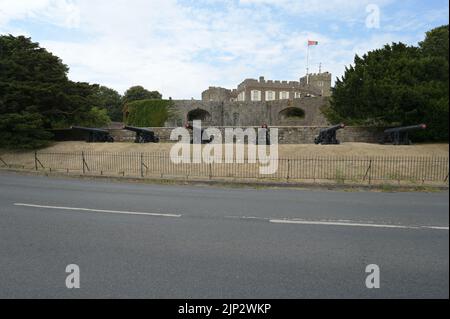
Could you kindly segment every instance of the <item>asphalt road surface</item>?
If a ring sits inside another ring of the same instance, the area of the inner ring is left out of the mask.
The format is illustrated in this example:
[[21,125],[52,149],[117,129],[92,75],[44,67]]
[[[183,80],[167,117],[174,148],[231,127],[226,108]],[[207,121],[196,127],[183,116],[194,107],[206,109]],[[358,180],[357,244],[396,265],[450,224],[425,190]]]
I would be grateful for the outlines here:
[[[0,298],[408,298],[449,298],[449,193],[392,193],[273,189],[228,189],[224,188],[151,185],[18,175],[0,171]],[[66,267],[74,263],[80,268],[80,289],[66,288]],[[366,288],[366,267],[374,263],[380,268],[380,289]]]

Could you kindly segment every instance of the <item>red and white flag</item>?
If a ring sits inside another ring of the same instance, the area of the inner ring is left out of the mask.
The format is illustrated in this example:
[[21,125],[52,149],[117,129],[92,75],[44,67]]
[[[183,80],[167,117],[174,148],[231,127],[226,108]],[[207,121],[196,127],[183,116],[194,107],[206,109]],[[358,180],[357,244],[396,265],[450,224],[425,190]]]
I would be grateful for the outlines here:
[[315,46],[319,44],[319,42],[317,41],[308,40],[308,46]]

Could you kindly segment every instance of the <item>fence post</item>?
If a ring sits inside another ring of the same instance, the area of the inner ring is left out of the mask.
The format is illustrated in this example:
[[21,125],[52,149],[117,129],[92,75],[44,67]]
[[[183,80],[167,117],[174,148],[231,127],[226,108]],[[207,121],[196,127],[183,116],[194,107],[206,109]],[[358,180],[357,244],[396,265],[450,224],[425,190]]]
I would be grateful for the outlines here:
[[84,175],[85,173],[85,162],[84,151],[82,151],[82,169]]
[[317,157],[316,157],[312,159],[313,165],[313,181],[315,184],[316,180],[316,170],[318,163]]
[[144,154],[140,153],[140,166],[141,178],[145,177],[144,176],[144,170],[143,155]]
[[291,167],[290,159],[287,159],[287,175],[286,180],[289,181],[290,177],[290,165]]
[[363,182],[368,176],[369,186],[371,183],[371,174],[372,170],[371,172],[372,164],[372,159],[370,159],[368,168],[367,169],[364,177],[363,178]]
[[209,163],[209,178],[211,181],[212,177],[212,163]]
[[9,166],[0,156],[0,162],[2,162],[6,167],[10,167]]
[[35,169],[37,172],[38,168],[38,162],[37,155],[37,151],[34,152],[35,165]]

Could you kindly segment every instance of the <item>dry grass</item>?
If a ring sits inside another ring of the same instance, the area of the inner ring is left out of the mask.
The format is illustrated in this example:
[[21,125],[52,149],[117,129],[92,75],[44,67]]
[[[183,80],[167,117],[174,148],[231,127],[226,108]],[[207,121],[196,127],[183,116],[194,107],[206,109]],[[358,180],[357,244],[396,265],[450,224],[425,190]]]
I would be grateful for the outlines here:
[[[339,145],[321,145],[305,144],[279,145],[279,158],[310,156],[359,156],[363,157],[378,156],[448,156],[449,152],[449,144],[421,144],[409,146],[403,146],[383,145],[363,143],[346,143]],[[137,152],[152,153],[168,153],[174,144],[168,143],[146,144],[124,143],[96,143],[74,142],[60,142],[40,151],[41,152],[59,153],[88,151],[105,152],[116,152],[133,153]],[[0,151],[1,155],[9,152]]]
[[[86,173],[95,174],[137,176],[143,174],[148,177],[168,177],[173,176],[190,178],[203,177],[218,179],[223,178],[241,179],[262,178],[275,181],[285,180],[329,180],[337,183],[379,181],[406,181],[412,183],[436,182],[443,183],[448,171],[448,144],[427,144],[408,146],[398,146],[357,143],[347,143],[340,145],[323,146],[319,145],[279,145],[279,153],[278,170],[271,176],[259,174],[260,163],[232,164],[173,164],[167,155],[174,144],[165,143],[153,144],[115,143],[111,144],[105,143],[90,144],[83,142],[61,142],[39,151],[38,157],[43,166],[38,169],[83,172],[81,151],[85,152]],[[35,168],[34,152],[8,152],[0,150],[0,157],[11,167],[31,169]],[[5,165],[0,160],[0,167]]]

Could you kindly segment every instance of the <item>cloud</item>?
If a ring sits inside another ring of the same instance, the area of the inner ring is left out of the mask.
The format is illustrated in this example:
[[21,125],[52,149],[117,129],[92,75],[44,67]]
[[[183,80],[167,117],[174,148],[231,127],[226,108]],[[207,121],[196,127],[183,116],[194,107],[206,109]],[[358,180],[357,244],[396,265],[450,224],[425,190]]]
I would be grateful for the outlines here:
[[[345,65],[352,63],[355,53],[360,54],[393,41],[417,42],[419,33],[416,29],[412,35],[404,31],[408,26],[395,25],[387,10],[390,0],[371,1],[367,0],[291,1],[284,0],[196,1],[152,0],[72,0],[0,0],[0,33],[12,32],[17,34],[23,31],[61,58],[70,66],[70,77],[74,80],[98,83],[112,87],[122,92],[133,85],[142,85],[152,90],[159,90],[165,97],[182,98],[200,97],[201,91],[212,85],[234,88],[245,78],[263,75],[270,79],[294,80],[305,74],[306,65],[306,43],[308,39],[319,40],[319,46],[311,49],[311,71],[318,71],[319,62],[323,64],[322,70],[329,70],[336,76],[342,75]],[[366,4],[374,2],[385,8],[380,30],[365,30]],[[38,39],[34,38],[36,30],[26,24],[11,23],[16,21],[31,22],[39,26],[54,26],[52,35],[41,31]],[[408,11],[404,11],[401,21],[408,22]]]
[[240,3],[244,5],[254,5],[258,6],[265,5],[279,8],[283,10],[287,13],[298,15],[312,15],[329,16],[334,19],[339,18],[346,18],[353,17],[356,15],[365,15],[365,8],[370,4],[374,4],[381,7],[386,5],[392,2],[392,0],[329,0],[325,1],[309,0],[294,1],[290,0],[240,0]]
[[[283,61],[282,45],[276,37],[280,36],[277,22],[271,22],[267,11],[257,12],[244,8],[232,8],[231,11],[217,12],[201,9],[193,10],[174,1],[134,1],[131,8],[128,1],[119,0],[107,5],[101,1],[78,1],[78,7],[81,14],[80,31],[95,35],[90,41],[76,42],[42,41],[42,44],[61,57],[71,67],[70,76],[76,80],[88,79],[112,86],[122,91],[134,84],[141,84],[152,89],[161,90],[166,97],[182,98],[199,97],[202,90],[213,84],[231,84],[235,86],[253,69],[257,69],[259,65],[273,65]],[[103,12],[100,17],[97,12]],[[251,14],[252,20],[247,19]]]
[[74,28],[79,26],[80,14],[77,6],[72,1],[66,0],[0,0],[0,28],[6,26],[11,21],[22,19],[27,19],[44,22],[63,27]]

